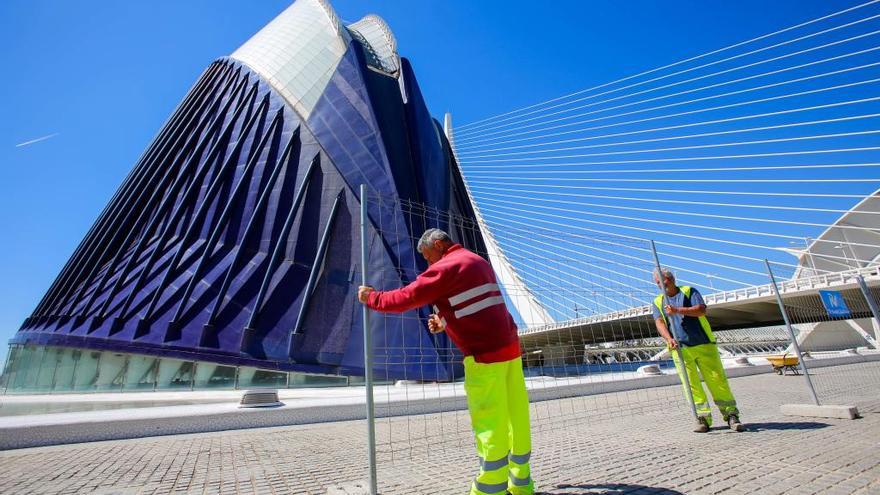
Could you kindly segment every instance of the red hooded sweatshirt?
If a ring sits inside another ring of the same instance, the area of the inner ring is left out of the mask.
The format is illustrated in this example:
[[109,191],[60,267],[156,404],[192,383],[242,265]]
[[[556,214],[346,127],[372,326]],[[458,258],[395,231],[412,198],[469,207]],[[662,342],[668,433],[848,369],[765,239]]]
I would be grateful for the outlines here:
[[493,270],[486,260],[458,244],[452,244],[438,261],[432,264],[410,284],[399,289],[385,292],[375,291],[369,294],[367,306],[380,312],[403,312],[431,304],[439,315],[446,323],[446,332],[463,354],[474,357],[475,361],[483,363],[503,362],[519,357],[520,351],[516,325],[504,302]]

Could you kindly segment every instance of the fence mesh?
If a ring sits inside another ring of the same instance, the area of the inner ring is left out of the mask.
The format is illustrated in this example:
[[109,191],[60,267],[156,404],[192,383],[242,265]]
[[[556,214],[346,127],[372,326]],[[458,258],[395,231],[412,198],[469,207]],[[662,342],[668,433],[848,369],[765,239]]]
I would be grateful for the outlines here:
[[[413,280],[427,265],[415,248],[423,230],[436,227],[448,231],[454,240],[492,262],[508,308],[519,326],[525,375],[530,397],[533,434],[577,428],[634,415],[687,415],[690,409],[669,354],[655,328],[650,306],[658,291],[651,278],[655,265],[650,241],[630,237],[585,233],[567,225],[528,225],[515,216],[486,216],[484,231],[466,205],[443,210],[370,192],[367,199],[371,222],[368,232],[368,284],[379,290],[393,290]],[[372,313],[373,344],[377,386],[375,390],[377,450],[383,461],[454,450],[473,443],[463,379],[462,355],[444,334],[431,335],[427,328],[427,317],[435,310],[425,307],[399,314]],[[790,264],[773,267],[790,318],[823,403],[842,402],[857,403],[880,390],[880,354],[874,346],[875,324],[870,308],[855,279],[856,271],[835,274],[797,273]],[[768,279],[766,286],[746,288],[744,294],[706,294],[710,307],[745,296],[742,309],[764,323],[717,330],[716,337],[726,367],[765,365],[794,352]],[[831,315],[820,292],[832,286],[851,313]],[[686,270],[679,285],[700,286],[687,280]],[[800,381],[787,372],[779,380]],[[871,295],[879,302],[880,289],[871,288]],[[880,280],[872,271],[867,285]]]
[[[847,270],[842,272],[800,277],[793,270],[770,264],[777,280],[787,314],[797,336],[798,343],[820,402],[824,404],[858,404],[864,400],[875,398],[880,391],[880,351],[877,347],[878,324],[859,282],[861,276],[869,295],[877,305],[880,288],[870,288],[869,283],[876,282],[877,274],[876,269]],[[795,352],[789,346],[781,355],[791,357]]]
[[[648,305],[657,291],[651,280],[653,260],[649,242],[618,236],[589,236],[572,229],[526,228],[513,219],[494,222],[491,236],[480,230],[479,224],[461,213],[444,211],[371,193],[367,201],[373,223],[368,234],[371,269],[366,282],[380,290],[395,289],[424,270],[426,265],[417,252],[374,270],[372,261],[387,256],[387,246],[413,247],[425,228],[442,228],[455,240],[493,263],[507,306],[519,326],[527,386],[530,392],[532,428],[534,434],[629,415],[688,408],[670,358],[656,332]],[[381,326],[378,339],[374,334],[374,360],[380,385],[375,389],[377,450],[382,455],[392,458],[472,444],[473,440],[463,384],[462,356],[444,335],[431,335],[426,328],[430,307],[399,314],[372,314]]]

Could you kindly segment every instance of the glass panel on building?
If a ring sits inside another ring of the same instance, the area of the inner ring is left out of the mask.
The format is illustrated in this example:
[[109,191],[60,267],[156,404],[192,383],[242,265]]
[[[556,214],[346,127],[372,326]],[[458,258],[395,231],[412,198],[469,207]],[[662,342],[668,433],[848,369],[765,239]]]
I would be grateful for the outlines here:
[[190,361],[162,358],[159,365],[159,370],[156,389],[191,389],[193,384],[193,379],[194,363]]
[[209,389],[226,388],[231,389],[235,387],[236,367],[226,366],[205,362],[198,362],[196,366],[195,381],[194,388]]
[[102,353],[98,376],[96,382],[96,391],[118,391],[122,389],[125,380],[127,355],[123,354],[115,353],[105,351]]
[[129,358],[124,387],[125,390],[153,390],[156,385],[156,381],[159,365],[159,358],[140,355],[131,355]]
[[346,386],[348,383],[348,378],[344,376],[323,375],[299,373],[291,372],[289,380],[289,387],[318,387],[341,386]]
[[45,349],[40,368],[38,372],[34,389],[35,392],[43,393],[48,392],[53,390],[53,384],[57,365],[63,350],[62,348],[50,347]]
[[334,13],[318,3],[296,2],[234,52],[232,58],[242,61],[265,77],[294,107],[306,120],[332,76],[335,68],[347,49],[347,41],[341,36],[349,32],[339,29],[339,22]]
[[74,380],[78,361],[81,351],[71,348],[62,348],[60,352],[55,372],[54,387],[54,392],[68,392],[74,390]]
[[14,383],[15,391],[19,393],[28,393],[32,391],[43,355],[44,351],[43,347],[28,346],[24,346],[19,359],[17,374]]
[[100,351],[82,350],[76,350],[73,357],[78,360],[73,381],[73,388],[77,391],[93,391],[97,382],[99,365],[101,356]]
[[264,370],[248,367],[239,368],[238,388],[285,388],[287,385],[287,373],[281,372]]
[[22,347],[14,345],[9,347],[9,353],[8,353],[5,367],[2,378],[3,383],[2,384],[3,388],[9,392],[14,391],[14,383],[17,373],[19,357]]

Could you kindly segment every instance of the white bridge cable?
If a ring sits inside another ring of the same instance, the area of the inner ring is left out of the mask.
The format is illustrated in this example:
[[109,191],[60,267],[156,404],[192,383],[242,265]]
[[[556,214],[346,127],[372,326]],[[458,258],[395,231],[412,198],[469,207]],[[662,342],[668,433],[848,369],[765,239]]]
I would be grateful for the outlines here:
[[[558,269],[552,266],[537,260],[544,260],[553,261],[549,258],[535,258],[533,254],[527,249],[523,249],[515,245],[508,244],[508,249],[512,252],[522,253],[523,256],[531,262],[553,271],[546,271],[529,264],[520,269],[520,273],[526,278],[534,277],[534,273],[539,273],[569,284],[572,283],[561,275],[569,275],[568,272],[563,273]],[[566,291],[573,297],[577,298],[584,297],[570,286],[568,287],[554,283],[553,287]],[[600,302],[595,299],[594,303],[610,311],[620,309],[619,307],[609,306]],[[621,302],[612,299],[603,293],[602,296],[607,301],[615,305],[620,306]],[[638,291],[640,289],[606,278],[604,279],[611,281],[624,287]],[[575,267],[567,266],[566,270],[575,270]],[[567,299],[571,302],[584,302],[571,299]],[[580,269],[581,273],[588,273],[586,270]],[[545,282],[549,282],[549,279],[541,278]],[[544,305],[548,306],[548,301],[544,300]],[[530,290],[536,291],[534,287]]]
[[[480,170],[526,168],[540,166],[551,166],[564,167],[588,165],[606,165],[640,163],[650,163],[682,161],[727,160],[738,159],[772,157],[809,155],[816,154],[823,154],[844,153],[880,150],[880,145],[870,147],[860,147],[829,149],[823,149],[792,151],[757,153],[734,155],[701,156],[687,157],[674,157],[627,160],[597,161],[558,163],[507,164],[501,165],[475,165],[467,167],[468,176]],[[486,162],[505,162],[505,160],[492,160]]]
[[[558,275],[530,266],[525,272],[525,277],[533,280],[537,280],[546,283],[548,287],[552,287],[557,289],[563,293],[554,292],[554,296],[559,297],[576,304],[583,303],[583,300],[576,300],[564,294],[567,292],[577,299],[579,296],[570,286],[566,287],[554,282],[547,278],[539,276],[544,275],[565,282],[565,280]],[[530,287],[529,292],[537,292],[541,304],[548,310],[558,313],[564,313],[559,308],[559,303],[546,295],[547,289],[537,289]],[[606,305],[594,300],[593,303],[610,311],[614,311],[614,308]],[[571,317],[573,313],[566,313],[565,317]],[[561,306],[568,310],[567,306]],[[540,298],[541,294],[546,297]],[[612,300],[613,303],[620,304]]]
[[[731,195],[738,196],[758,196],[812,198],[835,198],[862,199],[865,195],[859,194],[819,193],[791,192],[767,192],[745,191],[723,191],[643,188],[615,187],[569,185],[549,185],[541,184],[536,187],[559,189],[617,191],[661,193],[669,193],[678,195],[683,194]],[[470,184],[503,185],[530,186],[537,186],[533,184],[497,182],[469,179]]]
[[[692,240],[699,240],[712,243],[718,243],[758,249],[766,251],[776,251],[774,247],[764,245],[712,238],[688,234],[683,234],[673,231],[662,231],[654,229],[618,224],[562,215],[546,214],[546,216],[563,220],[577,221],[617,228],[657,234],[659,239],[669,236],[682,237]],[[707,250],[691,246],[676,245],[660,240],[655,240],[656,243],[715,254],[740,258],[763,263],[763,259],[738,255],[727,252]],[[564,224],[550,221],[537,217],[533,217],[529,220],[560,226],[565,226],[571,228],[571,224]],[[517,212],[522,210],[499,205],[493,207]],[[871,263],[870,260],[855,259],[855,261],[866,263]],[[830,256],[828,257],[847,260],[853,258]],[[796,269],[797,265],[780,263]],[[484,210],[484,214],[488,211],[497,212],[497,210]],[[577,228],[586,229],[582,225]],[[603,234],[610,234],[606,230]],[[839,244],[838,240],[833,243]]]
[[[754,75],[701,87],[654,97],[590,111],[517,127],[516,130],[527,129],[557,122],[564,121],[617,109],[629,107],[660,100],[738,83],[759,78],[778,74],[873,52],[880,50],[880,46],[874,47],[811,62],[788,67]],[[739,94],[791,83],[793,81],[783,81],[753,88],[749,88],[716,95],[711,95],[681,102],[676,102],[649,108],[620,113],[592,120],[601,120],[620,117],[637,113],[678,106]],[[488,132],[479,136],[483,138],[505,134],[509,134],[512,129],[507,129],[496,133]],[[606,102],[602,101],[582,106],[578,109],[588,108]],[[810,76],[801,79],[813,79],[821,76]],[[469,143],[473,141],[467,141],[462,138],[463,143]]]
[[[688,251],[716,255],[748,261],[763,265],[764,259],[727,252],[707,249],[695,246],[685,245],[664,241],[654,241],[658,245],[663,245],[671,247],[684,249]],[[522,217],[515,215],[500,211],[490,211],[488,216],[498,218],[502,221],[511,222],[533,228],[535,228],[534,224],[525,223],[509,218],[511,216],[518,219]],[[603,230],[583,226],[579,226],[578,230],[597,233],[604,235],[621,237],[624,235]],[[531,219],[549,225],[571,228],[571,224],[566,224],[540,219]],[[674,257],[680,259],[691,259],[685,257],[679,256],[669,253],[658,251],[658,254],[663,254],[664,258],[669,257]],[[781,266],[785,266],[793,269],[797,269],[797,265],[778,262],[774,262]],[[833,271],[813,268],[816,272],[831,273]],[[830,256],[830,258],[846,259],[846,258]],[[761,272],[762,277],[765,272]]]
[[[573,107],[554,112],[546,113],[540,116],[523,119],[498,126],[462,132],[464,136],[476,132],[484,133],[488,131],[500,129],[565,113],[648,93],[742,70],[831,47],[869,37],[880,33],[880,29],[843,39],[785,54],[700,76],[617,96],[603,100]],[[634,87],[678,74],[679,73],[627,86],[601,93],[575,101],[580,101]],[[728,81],[690,91],[696,91],[732,83]],[[856,22],[864,22],[880,17],[880,14]],[[762,77],[766,74],[749,77]]]
[[[749,257],[726,252],[722,252],[695,247],[666,242],[658,242],[658,244],[685,249],[689,251],[695,251],[748,260],[763,265],[764,259]],[[850,258],[814,253],[809,256],[823,258],[839,265],[851,268],[849,262]],[[665,258],[674,258],[692,261],[703,264],[709,264],[720,267],[726,266],[697,259],[686,257],[660,251],[657,252]],[[796,270],[798,266],[783,262],[773,261],[774,264]],[[533,225],[527,224],[514,220],[506,218],[502,218],[503,221],[534,227]],[[827,270],[810,267],[815,273],[833,273],[833,270]],[[607,231],[598,230],[585,227],[582,227],[581,230],[607,234]],[[738,270],[748,273],[753,273],[763,278],[766,274],[763,272],[755,272],[744,270]],[[554,222],[544,221],[541,222],[561,226],[567,226],[567,225]],[[712,279],[732,280],[713,275]],[[693,270],[683,270],[691,273],[702,274]],[[736,281],[743,286],[751,285]],[[507,216],[505,212],[494,212],[497,213]],[[842,263],[836,260],[842,260],[848,261],[846,263]]]
[[[561,281],[570,283],[563,277],[552,272],[547,272],[530,265],[524,272],[528,274],[527,278],[538,279],[559,290],[568,292],[570,296],[565,296],[554,292],[552,297],[546,295],[542,302],[545,306],[549,307],[558,312],[559,303],[553,300],[554,297],[561,297],[572,303],[582,305],[588,301],[610,312],[618,311],[627,307],[625,303],[611,298],[602,291],[593,291],[583,287],[580,289],[580,293],[572,288],[567,288],[551,281],[546,278],[536,276],[535,272]],[[600,297],[612,303],[613,307],[598,301]],[[595,292],[595,298],[588,298],[586,292]],[[653,295],[642,289],[641,292],[653,297]],[[512,250],[517,251],[523,251],[515,246]],[[541,263],[541,265],[546,267],[548,265]],[[595,275],[595,273],[590,273],[590,275]]]
[[[577,284],[577,290],[571,288],[567,289],[571,296],[567,299],[571,302],[582,305],[588,301],[610,312],[618,311],[627,307],[624,301],[626,297],[635,297],[631,294],[620,289],[625,288],[632,292],[638,292],[650,297],[654,295],[644,289],[632,286],[604,277],[598,277],[613,281],[614,292],[620,292],[621,301],[608,296],[609,289],[595,289],[595,282]],[[563,275],[571,275],[568,271],[557,270],[561,275],[536,269],[529,265],[526,269],[520,269],[532,277],[532,270],[571,284],[571,280],[567,281]],[[592,278],[597,276],[595,271],[591,272],[582,269],[577,270]],[[513,251],[528,253],[528,251],[517,247],[512,247]],[[600,298],[612,304],[610,305],[599,302]],[[552,269],[552,267],[542,263],[541,265]],[[567,270],[575,270],[570,265]],[[543,301],[547,305],[553,304],[547,301]],[[511,243],[517,242],[511,239]],[[563,288],[556,284],[557,288]]]
[[[478,153],[490,153],[520,149],[588,141],[622,136],[709,125],[790,114],[880,101],[880,96],[833,103],[764,113],[661,127],[577,138],[498,148],[469,152],[459,152],[458,155],[474,155]],[[868,118],[869,113],[862,116],[855,116],[839,117],[840,120],[828,119],[780,124],[773,126],[765,126],[687,135],[671,136],[649,140],[609,143],[603,143],[604,146],[631,144],[637,143],[710,136],[767,130],[835,122],[861,118]],[[577,147],[570,147],[551,150],[539,150],[523,152],[481,156],[508,156],[525,153],[543,153],[561,150],[582,149]],[[873,81],[880,81],[879,77]]]
[[[843,179],[813,178],[775,179],[751,179],[712,179],[711,182],[726,183],[854,183],[875,182],[880,182],[880,178],[847,178]],[[570,181],[607,182],[634,182],[638,183],[642,182],[679,183],[706,183],[707,179],[640,179],[618,178],[595,178],[567,177],[563,180]],[[560,180],[557,178],[542,178],[528,177],[527,180]]]
[[[505,222],[505,230],[511,230],[524,233],[528,236],[533,236],[545,237],[557,242],[551,243],[542,243],[556,249],[560,238],[536,232],[533,225],[515,220],[505,218],[496,220],[496,223]],[[716,261],[708,261],[697,258],[678,255],[673,253],[659,252],[666,258],[672,258],[690,261],[695,263],[724,268],[752,275],[765,276],[766,272],[753,270],[721,264]],[[587,240],[647,253],[651,253],[651,249],[611,241],[598,238],[589,238],[584,235],[554,231],[542,226],[539,231],[555,232],[558,236],[563,235],[573,238],[581,238]],[[613,251],[582,243],[570,242],[578,247],[586,247],[590,249],[620,257],[637,261],[644,261],[643,259],[630,255],[622,254],[620,250]],[[580,255],[589,256],[610,263],[616,263],[611,260],[586,253],[582,251],[575,251],[559,247],[561,249]],[[696,274],[702,273],[678,266],[668,265],[678,270]],[[723,279],[723,280],[743,286],[750,285],[745,282],[731,279]],[[532,228],[525,228],[509,227],[510,224],[520,225]],[[636,277],[614,272],[615,274],[632,278]],[[756,262],[763,261],[756,258],[746,258]],[[652,273],[653,268],[647,272]],[[619,263],[623,266],[630,266]]]
[[[870,185],[875,189],[880,178],[867,177],[880,166],[873,141],[880,130],[873,120],[880,116],[876,54],[880,49],[871,38],[880,33],[875,22],[880,13],[780,42],[666,74],[657,69],[643,72],[657,76],[639,81],[639,74],[618,80],[629,84],[608,83],[456,128],[453,148],[474,202],[525,278],[560,281],[552,312],[567,312],[566,301],[589,298],[598,311],[617,303],[605,293],[582,296],[565,286],[590,276],[590,283],[600,288],[614,278],[645,282],[627,272],[651,273],[638,264],[649,249],[602,240],[580,241],[595,233],[633,241],[635,233],[652,236],[677,272],[736,286],[747,286],[764,279],[763,260],[796,254],[798,262],[773,261],[774,265],[803,270],[805,254],[834,266],[872,265],[869,252],[880,251],[872,236],[853,242],[821,238],[830,226],[817,215],[850,213],[839,200],[864,198],[864,194],[850,194]],[[724,63],[837,31],[842,34],[785,52],[717,67]],[[834,226],[835,231],[873,234],[880,241],[880,229],[851,224]],[[761,244],[748,237],[804,242],[806,249]],[[810,252],[816,247],[850,245],[851,256]],[[729,155],[707,156],[709,149],[747,147]],[[848,81],[842,77],[859,71],[872,71],[859,81]],[[718,209],[679,208],[667,211],[660,204],[713,207]],[[825,227],[819,239],[794,234]],[[843,29],[870,22],[861,33],[842,33]],[[680,146],[650,148],[644,144],[677,142]],[[771,224],[770,232],[755,230],[751,224]],[[750,133],[752,139],[716,139]],[[697,104],[740,95],[745,97],[701,105]],[[730,196],[728,201],[713,201],[709,196]],[[660,220],[672,213],[678,222]],[[699,217],[709,220],[702,223],[686,223]],[[797,131],[824,125],[821,131]],[[838,271],[812,268],[817,274]],[[737,281],[737,272],[752,282]],[[676,199],[680,194],[704,197]],[[852,49],[843,46],[863,39]],[[738,204],[754,198],[757,204]],[[549,234],[548,224],[560,230]],[[811,161],[788,159],[809,156]],[[879,211],[860,212],[874,217]],[[734,77],[721,76],[748,70]],[[683,66],[684,61],[663,67]],[[782,76],[798,69],[805,72]],[[818,54],[835,46],[834,52]],[[608,264],[600,270],[595,262]],[[762,105],[777,102],[777,108]],[[813,81],[809,86],[792,86]]]
[[[517,192],[549,194],[553,196],[559,196],[585,198],[610,199],[638,202],[649,202],[675,204],[744,208],[812,212],[844,214],[850,210],[773,205],[745,204],[710,202],[703,201],[642,198],[621,196],[586,194],[582,193],[577,194],[558,192],[535,191],[526,189],[513,189],[501,187],[489,187],[475,186],[471,184],[471,190],[481,191],[483,190]],[[498,183],[490,183],[494,186],[501,185],[510,185],[524,187],[542,187],[531,184],[496,182]],[[859,214],[880,215],[880,212],[868,211]],[[860,194],[851,196],[861,198]],[[880,162],[874,165],[880,166]],[[776,193],[766,193],[774,195]]]
[[[633,268],[632,266],[606,258],[600,257],[586,251],[587,248],[618,257],[645,263],[645,259],[615,251],[601,248],[587,244],[571,241],[567,243],[582,249],[576,250],[564,247],[559,241],[561,237],[585,238],[586,237],[542,228],[540,230],[512,227],[506,222],[503,227],[505,233],[521,238],[530,243],[545,245],[553,249],[569,252],[578,256],[585,256],[611,264],[617,264],[626,268]],[[672,254],[663,253],[665,257],[686,260],[701,264],[714,266],[759,276],[764,276],[765,272],[750,270],[739,267],[735,267]],[[605,240],[597,240],[600,242],[647,253],[651,253],[651,249],[627,245]],[[677,271],[702,275],[700,272],[677,265],[667,264],[670,268],[676,269]],[[605,269],[610,273],[642,282],[646,279],[619,272]],[[748,283],[742,281],[721,277],[717,278],[745,287]],[[550,239],[551,242],[536,241],[534,236]],[[653,269],[634,269],[649,274],[653,273]],[[505,220],[510,223],[527,226],[523,222]],[[539,251],[557,255],[556,252],[538,248]],[[574,258],[558,255],[571,261],[580,261]],[[546,234],[541,231],[553,232],[555,235]],[[696,283],[679,277],[681,281]],[[523,235],[518,235],[514,233],[522,231]],[[598,239],[588,239],[594,242]],[[502,225],[498,221],[496,225]]]
[[[571,237],[571,234],[557,232],[553,236],[542,233],[543,228],[536,232],[534,228],[524,229],[513,227],[506,223],[502,226],[501,222],[495,222],[506,233],[513,231],[525,233],[521,236],[511,232],[510,235],[523,239],[531,249],[559,256],[575,263],[579,260],[539,248],[535,248],[533,244],[543,244],[555,250],[569,252],[578,256],[587,256],[609,263],[617,264],[631,268],[630,266],[588,253],[585,249],[591,249],[610,254],[618,258],[631,259],[637,261],[645,261],[640,258],[624,254],[619,251],[612,251],[589,245],[571,241],[567,243],[581,249],[577,250],[566,248],[560,240],[567,237]],[[708,261],[690,256],[682,256],[671,253],[661,253],[666,258],[680,259],[692,263],[710,266],[714,269],[721,268],[757,276],[762,278],[766,276],[766,272],[745,269],[724,264],[714,261]],[[749,286],[749,283],[729,278],[715,273],[710,278],[729,282],[741,287]],[[664,264],[680,273],[691,273],[706,276],[704,272],[698,271],[669,263]],[[650,253],[650,249],[604,241],[609,244]],[[535,236],[551,239],[552,243],[535,240]],[[637,280],[642,279],[618,272],[611,272],[619,275]],[[504,221],[528,227],[528,224],[511,220]],[[698,284],[679,276],[679,280],[694,285]],[[639,270],[651,274],[653,270]],[[847,264],[834,262],[843,266],[848,266]],[[571,271],[574,267],[565,267]]]
[[876,78],[774,96],[681,112],[595,126],[575,129],[537,136],[514,139],[502,141],[506,138],[534,134],[550,130],[574,126],[639,113],[661,109],[702,100],[712,99],[789,84],[880,66],[880,62],[863,65],[775,83],[753,88],[731,92],[690,101],[665,105],[609,116],[593,118],[577,122],[556,125],[546,128],[512,133],[507,136],[488,138],[482,141],[487,144],[466,145],[462,146],[458,141],[455,148],[464,150],[548,138],[601,129],[665,119],[762,103],[852,88],[858,86],[876,83],[880,78]]
[[[541,298],[541,302],[547,310],[564,316],[571,319],[576,314],[567,311],[571,311],[568,307],[559,303],[557,299],[563,299],[575,305],[579,303],[583,303],[583,300],[577,300],[566,294],[566,291],[571,293],[574,297],[578,297],[572,289],[563,287],[540,275],[540,274],[554,276],[533,267],[529,272],[529,278],[542,282],[548,287],[557,289],[553,298],[546,296]],[[599,302],[594,299],[593,303],[610,311],[614,311],[614,309]],[[545,291],[537,290],[539,296]],[[537,291],[531,287],[530,291]]]
[[[669,210],[638,207],[623,206],[566,200],[548,199],[531,196],[524,196],[486,192],[480,192],[478,196],[489,196],[493,197],[545,202],[556,204],[568,204],[581,206],[638,211],[668,214]],[[821,223],[754,217],[749,217],[680,211],[676,211],[676,215],[680,215],[741,221],[760,222],[812,227],[828,227],[827,223]],[[879,232],[880,228],[875,228],[851,225],[841,225],[836,228]],[[514,202],[505,202],[512,204],[519,204]],[[756,235],[761,234],[755,231]]]
[[571,97],[646,75],[704,58],[765,39],[790,31],[857,10],[873,4],[880,0],[874,0],[824,16],[747,40],[669,64],[589,88],[548,100],[469,123],[464,124],[459,128],[465,130],[477,127],[481,123],[497,120],[502,117]]
[[[598,156],[612,156],[634,154],[656,153],[674,151],[707,149],[764,144],[791,142],[797,142],[845,137],[862,136],[880,134],[880,129],[872,129],[872,130],[825,134],[758,140],[685,146],[639,150],[609,151],[598,153],[590,153],[563,155],[559,155],[551,157],[533,157],[480,160],[462,160],[461,163],[479,163],[518,162],[539,159],[561,159],[584,158]],[[594,148],[602,145],[590,145],[582,148]]]
[[[552,236],[514,227],[504,227],[505,234],[524,240],[526,242],[511,241],[530,247],[534,244],[547,246],[552,249],[559,249],[610,264],[618,265],[625,268],[632,268],[632,266],[606,258],[601,257],[585,251],[577,251],[562,247],[558,237]],[[582,244],[572,243],[583,248],[593,249],[636,261],[645,262],[647,261],[630,255],[621,255],[620,253]],[[599,269],[618,276],[629,278],[644,283],[645,279],[637,277],[605,267]],[[620,284],[628,288],[651,295],[638,287],[627,285],[619,281],[598,275],[594,272],[590,274],[608,282]],[[538,251],[550,254],[567,260],[586,264],[584,261],[561,255],[557,252],[545,249],[537,248]],[[545,242],[532,239],[532,235],[548,238],[556,242]],[[622,247],[648,251],[648,250],[622,244],[611,243]],[[519,249],[528,257],[534,257],[532,251]],[[587,271],[571,266],[566,266],[566,269],[575,270],[585,273]],[[524,232],[524,235],[519,235],[515,232]],[[569,235],[564,232],[557,235]],[[651,270],[642,270],[650,274]],[[553,259],[546,256],[542,259]]]
[[[753,166],[725,167],[688,168],[668,169],[661,168],[641,169],[614,169],[592,170],[556,170],[551,173],[570,174],[607,174],[630,173],[653,174],[708,172],[764,171],[769,170],[802,170],[825,169],[858,168],[866,168],[880,166],[880,162],[862,163],[811,164],[807,165],[775,165]],[[545,173],[549,171],[517,171],[511,173],[522,174]],[[496,176],[496,178],[509,178],[509,174],[502,176]]]
[[[603,213],[587,210],[580,210],[540,205],[531,205],[532,208],[538,208],[542,210],[548,210],[617,219],[668,225],[703,230],[776,238],[791,240],[802,240],[803,236],[797,236],[750,230],[735,229],[730,227],[717,227],[691,223],[685,223],[639,217]],[[495,207],[506,204],[511,205],[522,205],[518,202],[484,198],[483,202],[488,202]],[[715,238],[713,242],[728,243],[744,246],[750,246],[750,244],[736,241],[729,241]],[[880,244],[871,244],[847,242],[848,245],[853,246],[877,248]],[[584,219],[544,213],[539,213],[548,216],[592,222]],[[817,239],[813,242],[839,244],[841,241],[834,240]],[[613,225],[617,227],[630,229],[635,227],[620,225]],[[698,238],[694,236],[685,235],[685,237]],[[870,260],[858,260],[866,263]],[[764,246],[765,250],[773,247]]]
[[[756,127],[673,136],[669,136],[629,141],[623,141],[577,146],[564,147],[545,150],[536,150],[478,155],[470,158],[484,158],[531,155],[607,147],[624,146],[628,145],[708,137],[753,132],[793,128],[877,118],[880,113],[872,113],[868,114],[855,115],[833,118]],[[699,149],[705,147],[715,147],[739,145],[735,143],[720,143],[683,148],[674,148],[675,150],[682,149]],[[778,142],[799,139],[797,138],[781,138],[773,140],[751,142],[746,144],[772,142]],[[535,158],[554,159],[558,156],[529,158]],[[619,152],[623,154],[637,152],[638,150]],[[869,98],[870,101],[879,101],[880,97]],[[557,158],[569,158],[563,155]]]

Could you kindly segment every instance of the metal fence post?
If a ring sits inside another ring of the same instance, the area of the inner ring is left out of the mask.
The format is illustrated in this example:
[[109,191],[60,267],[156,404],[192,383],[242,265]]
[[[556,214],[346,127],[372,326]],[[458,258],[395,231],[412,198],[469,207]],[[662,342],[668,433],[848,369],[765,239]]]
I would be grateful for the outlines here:
[[875,348],[879,349],[877,340],[880,340],[880,309],[878,309],[877,303],[874,299],[873,296],[862,275],[858,273],[856,279],[863,294],[868,304],[873,316],[875,324],[871,326],[875,329],[875,340],[872,342]]
[[[375,436],[375,415],[373,391],[373,361],[372,342],[369,321],[370,309],[364,304],[362,310],[363,327],[365,387],[367,415],[368,457],[370,476],[370,495],[377,495],[376,441]],[[360,184],[360,223],[361,245],[361,279],[363,285],[367,285],[368,240],[367,199],[367,189],[365,184]]]
[[820,403],[807,368],[803,358],[789,319],[785,306],[774,275],[768,260],[765,259],[766,268],[781,312],[794,349],[808,386],[810,393],[815,405],[820,405]]
[[[682,378],[686,392],[687,398],[694,418],[698,420],[698,415],[694,401],[685,361],[681,348],[672,331],[671,325],[668,325],[668,330],[676,345],[675,351],[678,357],[680,365]],[[660,281],[659,287],[663,298],[663,303],[661,307],[661,314],[663,314],[664,309],[668,302],[664,287],[662,281],[662,272],[659,258],[654,241],[652,239],[650,242],[655,264],[656,272]],[[671,321],[667,317],[667,322]]]

